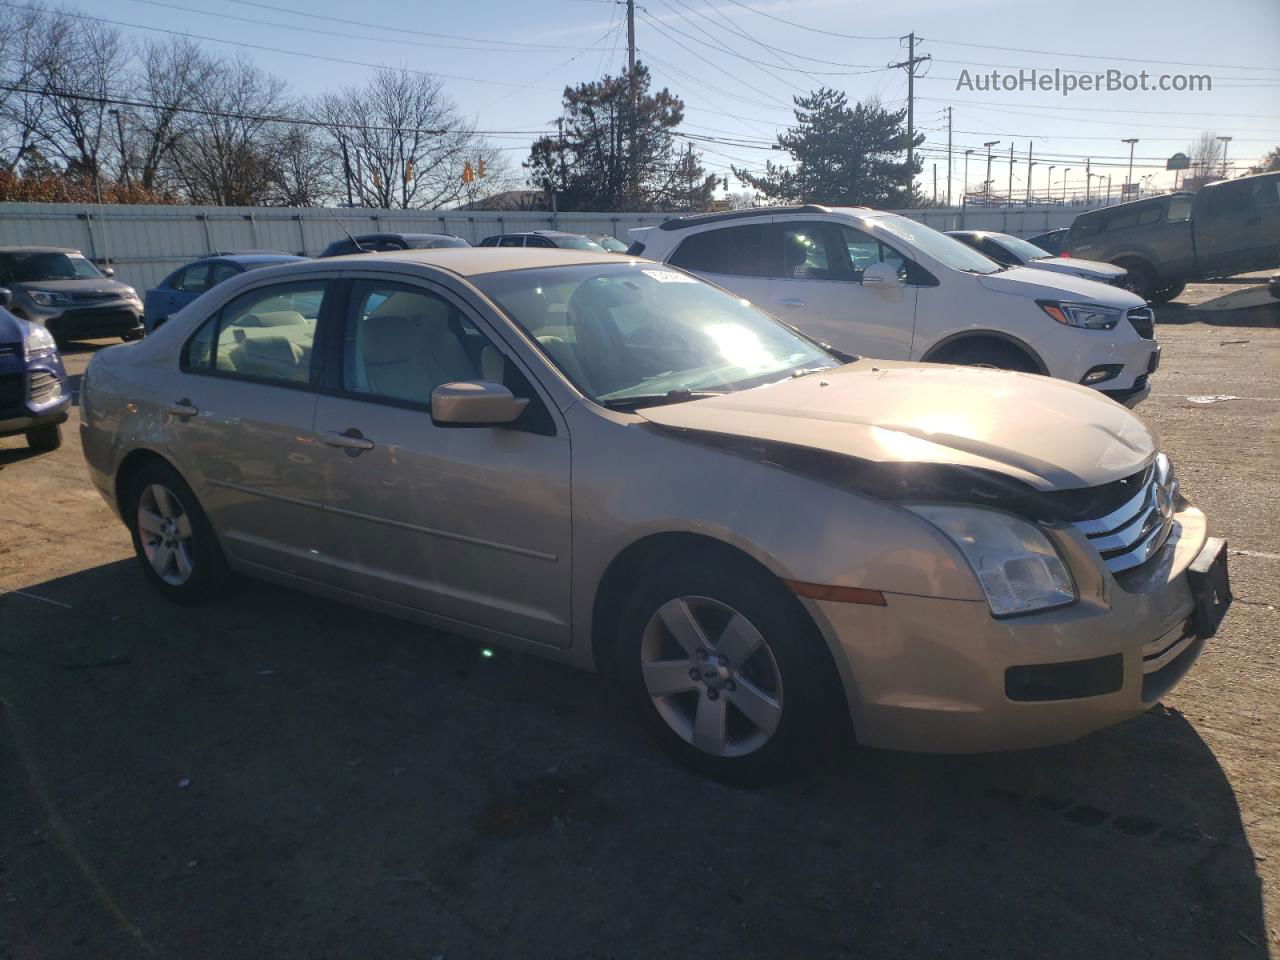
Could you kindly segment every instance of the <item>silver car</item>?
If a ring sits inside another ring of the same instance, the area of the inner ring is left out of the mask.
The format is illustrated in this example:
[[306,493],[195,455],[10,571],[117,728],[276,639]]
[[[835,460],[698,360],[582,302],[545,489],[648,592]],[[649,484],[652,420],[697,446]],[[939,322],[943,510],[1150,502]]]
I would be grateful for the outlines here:
[[1150,431],[1125,408],[1087,388],[1024,373],[854,359],[834,353],[715,286],[663,264],[587,251],[452,249],[387,253],[293,264],[239,275],[183,310],[141,345],[98,352],[81,385],[83,445],[93,483],[131,529],[143,572],[163,595],[186,603],[213,595],[229,569],[610,675],[643,722],[676,757],[713,777],[763,780],[816,756],[844,730],[869,745],[938,752],[992,750],[1066,741],[1148,709],[1187,672],[1230,603],[1223,542],[1208,537],[1204,515],[1185,500]]

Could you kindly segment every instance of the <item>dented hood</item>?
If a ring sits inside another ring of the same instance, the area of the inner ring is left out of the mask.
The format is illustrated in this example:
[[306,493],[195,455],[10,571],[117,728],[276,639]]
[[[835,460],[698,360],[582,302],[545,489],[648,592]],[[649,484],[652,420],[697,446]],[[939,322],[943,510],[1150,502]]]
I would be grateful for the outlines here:
[[986,369],[872,360],[862,360],[839,368],[721,396],[639,410],[640,415],[659,427],[749,438],[815,449],[877,463],[920,463],[969,467],[1002,473],[1043,491],[1089,487],[1124,478],[1143,468],[1156,453],[1155,438],[1140,420],[1119,404],[1090,389],[1046,377]]

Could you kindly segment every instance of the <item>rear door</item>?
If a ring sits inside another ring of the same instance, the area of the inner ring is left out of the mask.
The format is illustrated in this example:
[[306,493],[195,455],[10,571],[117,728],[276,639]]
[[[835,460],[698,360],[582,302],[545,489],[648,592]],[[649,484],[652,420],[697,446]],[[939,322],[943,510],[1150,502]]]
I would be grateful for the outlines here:
[[[568,645],[570,570],[570,448],[567,432],[548,401],[466,305],[448,291],[426,282],[372,274],[352,276],[347,294],[342,337],[330,347],[325,395],[319,399],[315,424],[326,475],[325,501],[332,539],[324,551],[336,557],[346,589],[452,620],[556,646]],[[522,417],[510,426],[436,426],[430,412],[431,390],[448,381],[497,379],[531,402]]]
[[781,274],[781,249],[769,223],[762,222],[704,230],[685,237],[667,261],[672,264],[695,273],[727,289],[771,314],[784,316],[771,297],[771,280]]
[[[1263,266],[1261,251],[1264,241],[1262,222],[1261,193],[1249,179],[1241,179],[1206,188],[1203,206],[1196,211],[1194,229],[1197,257],[1202,275],[1209,276],[1227,276]],[[1274,249],[1271,262],[1276,262]]]
[[312,276],[302,281],[266,283],[239,294],[199,327],[184,346],[180,368],[165,385],[167,430],[174,459],[197,493],[232,560],[310,579],[327,579],[321,509],[324,461],[312,436],[321,358],[315,346],[322,316],[329,307],[329,279]]
[[[783,220],[774,225],[782,251],[785,276],[772,281],[771,289],[777,315],[807,333],[846,352],[884,359],[910,359],[916,304],[916,288],[906,283],[906,260],[897,251],[863,231],[831,221],[811,220]],[[864,269],[882,261],[896,266],[900,284],[871,286],[861,283]]]

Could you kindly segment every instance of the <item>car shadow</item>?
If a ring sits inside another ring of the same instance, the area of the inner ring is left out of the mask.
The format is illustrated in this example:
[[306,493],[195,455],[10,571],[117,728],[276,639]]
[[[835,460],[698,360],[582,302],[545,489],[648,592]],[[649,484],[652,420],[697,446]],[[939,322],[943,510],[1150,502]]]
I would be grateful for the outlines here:
[[[1267,950],[1259,879],[1231,782],[1188,720],[1165,707],[1070,745],[1010,754],[951,758],[844,749],[816,774],[765,789],[743,790],[697,778],[669,764],[634,725],[602,679],[300,593],[243,581],[221,602],[193,609],[169,604],[153,594],[133,559],[0,594],[0,688],[23,751],[0,738],[0,795],[14,812],[0,838],[6,889],[23,907],[9,912],[11,946],[18,956],[71,957],[92,942],[99,955],[179,954],[194,942],[209,956],[237,954],[237,944],[271,942],[277,955],[530,957],[730,955],[745,957],[1261,957]],[[45,793],[22,789],[34,775]]]
[[62,354],[67,355],[94,353],[111,346],[117,345],[121,342],[117,337],[108,340],[88,341],[59,341],[59,350]]
[[1213,326],[1236,327],[1280,327],[1280,300],[1270,299],[1240,308],[1231,308],[1230,304],[1237,302],[1241,292],[1233,292],[1200,304],[1190,306],[1176,301],[1155,306],[1156,325],[1187,324],[1196,323]]
[[36,457],[41,455],[41,451],[34,450],[27,446],[24,439],[19,436],[17,440],[25,445],[14,447],[0,447],[0,470],[6,466]]

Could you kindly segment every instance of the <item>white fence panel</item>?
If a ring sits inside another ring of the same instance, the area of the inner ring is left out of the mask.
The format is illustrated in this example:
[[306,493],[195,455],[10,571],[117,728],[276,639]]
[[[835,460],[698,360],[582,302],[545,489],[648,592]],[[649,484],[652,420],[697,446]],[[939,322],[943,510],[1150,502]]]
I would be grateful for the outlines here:
[[[111,262],[121,279],[142,290],[152,287],[178,266],[214,252],[263,249],[313,256],[344,235],[343,226],[352,233],[389,232],[449,233],[476,243],[491,234],[546,229],[608,234],[626,241],[631,228],[660,224],[678,214],[646,213],[582,213],[380,210],[198,207],[158,205],[114,206],[67,204],[0,203],[0,245],[57,245],[77,248],[99,263]],[[1027,237],[1069,224],[1079,210],[1069,207],[1026,208],[938,208],[895,211],[939,229],[992,229]]]

